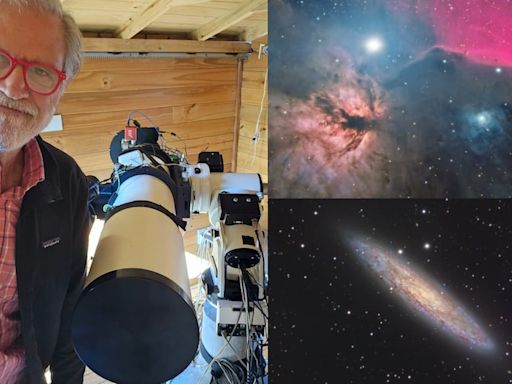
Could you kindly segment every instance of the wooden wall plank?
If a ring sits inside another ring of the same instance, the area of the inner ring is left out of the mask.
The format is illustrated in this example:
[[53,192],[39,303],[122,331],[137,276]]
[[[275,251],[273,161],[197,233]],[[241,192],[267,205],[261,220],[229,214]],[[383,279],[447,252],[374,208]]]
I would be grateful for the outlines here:
[[[171,71],[191,69],[192,70],[200,69],[213,70],[217,69],[236,70],[236,59],[232,58],[216,57],[207,57],[177,58],[169,57],[159,60],[142,56],[134,58],[119,58],[115,56],[108,57],[86,57],[82,64],[81,72],[110,71],[121,68],[125,72],[136,72],[150,69],[154,71]],[[118,66],[119,61],[122,64]]]
[[[107,156],[112,137],[109,133],[90,135],[86,134],[68,135],[46,135],[45,138],[50,143],[75,156],[82,156],[89,155],[94,153],[99,154],[107,153]],[[226,156],[226,149],[229,149],[232,142],[232,132],[212,136],[192,138],[185,140],[187,153],[187,157],[191,157],[189,161],[193,163],[197,161],[197,154],[202,151],[209,150],[222,150]],[[177,142],[173,141],[171,136],[165,136],[167,145],[178,148],[181,152],[185,152],[185,148],[183,142]],[[106,168],[114,168],[109,158]],[[96,148],[92,152],[90,148]]]
[[[254,41],[252,47],[255,52],[244,65],[244,70],[242,90],[242,104],[240,116],[238,157],[237,170],[243,172],[256,172],[260,173],[264,182],[268,182],[268,91],[268,83],[263,104],[263,109],[261,109],[261,102],[264,92],[265,77],[267,72],[268,60],[266,55],[262,55],[258,58],[259,45],[267,43],[267,37]],[[259,139],[255,140],[256,125],[259,117]]]
[[197,103],[173,107],[172,121],[175,123],[181,123],[189,121],[201,121],[234,116],[235,114],[235,108],[234,104],[222,102],[220,103],[203,103],[199,104]]
[[126,110],[144,109],[158,107],[164,107],[170,105],[185,105],[193,103],[203,103],[223,101],[231,103],[235,100],[235,87],[227,85],[214,85],[212,86],[195,86],[148,90],[144,92],[138,91],[94,92],[84,94],[80,93],[75,93],[65,94],[62,99],[57,111],[62,114],[70,114],[81,113],[86,110],[92,113]]
[[[128,116],[131,110],[114,111],[98,112],[92,115],[86,111],[76,114],[62,115],[64,131],[70,134],[74,134],[82,132],[88,132],[92,134],[99,132],[108,132],[112,135],[125,127]],[[165,106],[158,108],[152,108],[140,109],[144,113],[150,118],[159,126],[169,126],[172,121],[172,106]],[[133,117],[139,121],[144,126],[151,126],[152,124],[140,114],[134,114]],[[49,133],[46,135],[52,135],[56,133]]]
[[233,86],[236,82],[236,76],[224,69],[199,70],[197,69],[177,70],[172,72],[146,69],[137,71],[118,71],[118,70],[106,72],[82,72],[77,78],[75,82],[71,83],[67,90],[68,94],[80,92],[109,91],[132,91],[140,89],[140,78],[144,78],[144,89],[162,89],[174,87],[193,86],[200,87],[212,85],[212,84]]
[[260,107],[262,99],[263,97],[263,104],[268,106],[268,94],[263,95],[262,91],[263,87],[262,86],[258,87],[244,87],[244,92],[242,96],[242,103],[246,105],[252,105]]
[[[244,104],[241,113],[241,129],[250,126],[254,127],[255,123],[257,120],[260,113],[260,105],[250,105]],[[267,108],[264,108],[261,114],[260,123],[260,127],[268,127],[268,112]]]
[[[113,169],[109,154],[109,147],[115,133],[123,129],[130,110],[141,110],[161,128],[167,146],[185,152],[184,140],[187,148],[187,158],[190,163],[196,163],[199,152],[205,150],[219,151],[224,155],[226,169],[230,169],[233,155],[233,128],[235,119],[236,69],[236,60],[200,58],[192,59],[122,59],[108,60],[85,58],[80,74],[61,99],[56,112],[62,114],[64,130],[42,134],[45,139],[74,157],[85,173],[104,179],[109,177]],[[185,234],[187,250],[192,251],[196,249],[195,230]],[[106,75],[111,77],[111,88],[99,89],[98,82]],[[144,126],[153,125],[140,114],[134,114],[135,118]],[[181,139],[176,138],[167,132],[175,132]]]
[[[186,140],[196,138],[204,138],[221,134],[232,133],[233,122],[234,122],[233,116],[214,118],[208,120],[186,121],[176,123],[172,122],[169,113],[162,113],[163,118],[153,112],[159,110],[150,110],[145,111],[158,126],[162,132],[173,132],[180,136],[180,138]],[[119,131],[123,130],[126,123],[126,119],[127,113],[121,112],[117,112],[117,116],[110,117],[107,113],[100,114],[99,119],[92,121],[90,117],[86,114],[69,115],[63,118],[64,132],[61,131],[45,133],[45,137],[72,136],[72,137],[89,136],[95,136],[103,134],[107,134],[111,138]],[[145,127],[152,126],[147,120],[137,115],[132,116]],[[165,140],[176,141],[177,139],[172,136]]]

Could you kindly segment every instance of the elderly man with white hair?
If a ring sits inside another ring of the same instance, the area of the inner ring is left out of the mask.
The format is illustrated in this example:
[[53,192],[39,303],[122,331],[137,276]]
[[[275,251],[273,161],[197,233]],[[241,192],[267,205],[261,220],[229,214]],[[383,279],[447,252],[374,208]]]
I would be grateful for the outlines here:
[[0,0],[0,282],[0,384],[21,383],[40,384],[45,382],[44,371],[50,366],[53,384],[83,383],[84,366],[75,354],[71,340],[71,320],[72,312],[81,291],[85,274],[87,239],[90,221],[87,209],[87,184],[85,176],[70,157],[42,140],[39,135],[51,118],[67,84],[80,69],[80,32],[72,18],[64,12],[60,0]]

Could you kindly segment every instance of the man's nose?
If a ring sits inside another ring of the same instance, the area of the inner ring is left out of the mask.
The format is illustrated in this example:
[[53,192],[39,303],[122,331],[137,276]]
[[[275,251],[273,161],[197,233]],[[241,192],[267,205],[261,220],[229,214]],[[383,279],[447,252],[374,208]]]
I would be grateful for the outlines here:
[[7,78],[0,80],[0,89],[4,94],[12,99],[16,100],[20,99],[27,98],[29,94],[29,90],[25,82],[23,68],[21,65],[17,65]]

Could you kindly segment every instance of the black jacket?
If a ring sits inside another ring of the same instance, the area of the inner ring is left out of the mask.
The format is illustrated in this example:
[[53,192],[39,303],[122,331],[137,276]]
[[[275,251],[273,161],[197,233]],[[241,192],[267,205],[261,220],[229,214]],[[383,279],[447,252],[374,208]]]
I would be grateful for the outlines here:
[[23,200],[16,228],[16,243],[15,258],[22,338],[26,353],[25,381],[31,384],[44,383],[43,370],[49,366],[52,373],[52,384],[71,384],[83,382],[84,366],[76,355],[72,346],[70,326],[73,309],[83,286],[87,253],[87,245],[90,222],[87,207],[88,188],[85,176],[71,157],[37,137],[42,152],[45,174],[45,180],[28,191]]

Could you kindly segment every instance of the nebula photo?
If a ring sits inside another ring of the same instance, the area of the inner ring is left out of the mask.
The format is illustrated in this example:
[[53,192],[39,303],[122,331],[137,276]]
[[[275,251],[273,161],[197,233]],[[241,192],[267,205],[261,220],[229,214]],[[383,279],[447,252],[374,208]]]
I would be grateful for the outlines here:
[[273,199],[270,203],[271,258],[270,271],[271,279],[270,311],[272,318],[270,359],[270,376],[273,381],[286,383],[359,384],[392,383],[429,384],[512,384],[512,204],[511,200],[467,199],[376,200],[354,199],[347,200]]
[[507,0],[354,0],[332,1],[271,0],[269,4],[270,53],[269,94],[269,132],[270,196],[276,198],[455,197],[512,197],[512,22],[512,3]]

